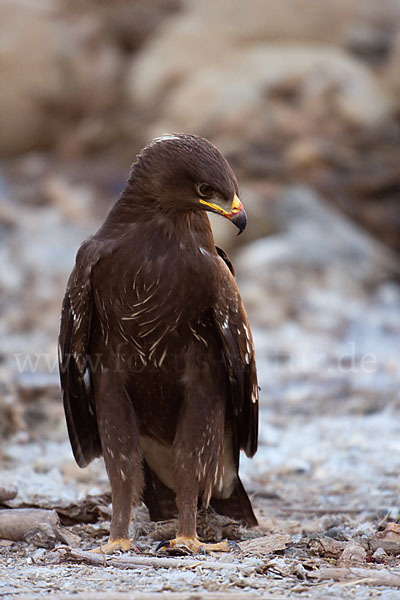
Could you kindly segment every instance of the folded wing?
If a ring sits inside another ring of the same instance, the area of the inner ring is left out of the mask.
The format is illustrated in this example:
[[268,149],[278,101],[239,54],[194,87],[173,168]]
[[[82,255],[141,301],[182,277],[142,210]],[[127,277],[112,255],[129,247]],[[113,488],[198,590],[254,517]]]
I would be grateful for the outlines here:
[[233,433],[237,448],[245,451],[246,455],[250,457],[254,455],[257,449],[258,427],[258,388],[254,347],[248,319],[235,281],[231,273],[229,265],[224,256],[219,253],[221,260],[221,280],[219,300],[213,308],[213,318],[221,340],[223,355],[229,377],[230,387],[230,400],[233,419]]
[[69,280],[63,302],[59,338],[59,365],[64,407],[70,441],[75,459],[80,467],[85,467],[96,457],[101,454],[101,447],[97,424],[94,400],[91,383],[93,366],[90,359],[90,337],[93,309],[93,295],[90,279],[91,269],[98,259],[89,242],[82,245],[78,253],[76,263]]

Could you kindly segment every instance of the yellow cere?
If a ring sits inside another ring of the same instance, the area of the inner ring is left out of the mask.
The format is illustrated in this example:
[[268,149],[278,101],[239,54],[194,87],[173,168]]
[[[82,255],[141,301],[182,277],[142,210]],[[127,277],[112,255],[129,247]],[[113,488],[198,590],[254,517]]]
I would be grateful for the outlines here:
[[240,200],[235,193],[231,208],[231,213],[237,214],[242,208],[242,205]]

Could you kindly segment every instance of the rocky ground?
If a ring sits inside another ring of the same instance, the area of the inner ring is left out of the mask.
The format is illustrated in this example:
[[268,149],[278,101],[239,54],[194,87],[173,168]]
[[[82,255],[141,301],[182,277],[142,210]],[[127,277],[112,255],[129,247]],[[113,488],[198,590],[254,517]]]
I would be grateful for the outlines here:
[[[0,106],[0,597],[37,597],[50,593],[81,598],[147,598],[162,590],[166,598],[225,597],[228,589],[231,598],[398,598],[400,583],[399,473],[400,469],[400,292],[399,275],[400,5],[398,0],[288,0],[284,3],[268,0],[198,2],[194,0],[122,0],[108,1],[6,0],[0,4],[0,21],[6,25],[0,46],[3,85]],[[208,136],[225,152],[239,178],[250,225],[239,239],[227,221],[213,219],[216,240],[232,257],[254,333],[261,389],[260,446],[253,460],[242,459],[241,473],[259,519],[260,527],[250,532],[210,515],[208,527],[202,520],[200,535],[239,540],[241,549],[224,556],[166,558],[156,554],[157,541],[169,536],[174,524],[151,525],[143,507],[137,507],[131,531],[140,552],[107,559],[85,552],[107,539],[110,514],[108,481],[101,460],[82,471],[74,463],[67,439],[58,383],[56,344],[61,297],[80,242],[96,229],[121,189],[136,151],[154,135],[183,130]]]

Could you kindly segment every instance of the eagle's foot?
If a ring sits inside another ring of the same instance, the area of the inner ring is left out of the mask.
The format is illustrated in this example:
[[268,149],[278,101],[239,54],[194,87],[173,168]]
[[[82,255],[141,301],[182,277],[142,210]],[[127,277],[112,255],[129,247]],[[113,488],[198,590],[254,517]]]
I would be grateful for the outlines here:
[[119,539],[109,540],[106,544],[92,550],[91,552],[105,554],[112,554],[118,551],[126,552],[130,550],[136,550],[135,546],[132,543],[130,539],[124,538],[117,538]]
[[165,540],[159,543],[155,551],[161,550],[174,553],[187,554],[205,554],[211,552],[230,552],[236,549],[240,549],[236,542],[224,541],[217,543],[203,543],[196,537],[194,538],[182,536],[178,536],[174,539],[170,540]]

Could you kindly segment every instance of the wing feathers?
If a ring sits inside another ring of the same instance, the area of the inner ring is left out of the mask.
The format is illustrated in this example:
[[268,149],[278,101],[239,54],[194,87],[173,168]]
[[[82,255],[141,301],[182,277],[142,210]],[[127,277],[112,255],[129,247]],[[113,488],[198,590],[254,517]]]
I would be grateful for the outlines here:
[[224,266],[221,270],[222,279],[221,286],[221,294],[217,304],[213,309],[214,321],[222,342],[223,354],[231,386],[232,411],[236,418],[237,428],[236,434],[239,446],[250,457],[254,455],[257,449],[258,425],[258,389],[254,348],[249,324],[246,313],[240,298],[236,284],[232,276]]
[[93,459],[101,454],[101,448],[93,399],[90,384],[91,374],[88,359],[93,300],[90,279],[91,264],[86,262],[88,257],[84,255],[84,245],[77,256],[77,262],[69,280],[63,303],[59,339],[59,365],[64,407],[70,441],[75,458],[79,466],[86,467]]

